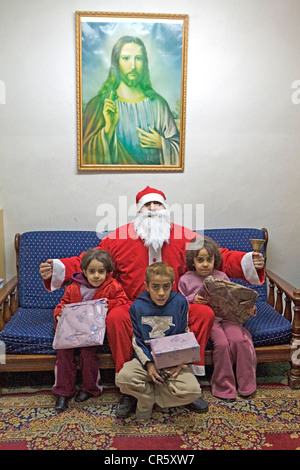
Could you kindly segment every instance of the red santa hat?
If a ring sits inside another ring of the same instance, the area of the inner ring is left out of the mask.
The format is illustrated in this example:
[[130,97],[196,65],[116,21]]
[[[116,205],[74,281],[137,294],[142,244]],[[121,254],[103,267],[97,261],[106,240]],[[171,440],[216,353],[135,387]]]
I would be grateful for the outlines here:
[[166,206],[166,197],[164,193],[163,192],[153,188],[150,188],[148,185],[147,187],[138,193],[136,197],[137,211],[138,209],[138,213],[142,207],[147,203],[153,201],[157,201],[164,205],[165,208]]

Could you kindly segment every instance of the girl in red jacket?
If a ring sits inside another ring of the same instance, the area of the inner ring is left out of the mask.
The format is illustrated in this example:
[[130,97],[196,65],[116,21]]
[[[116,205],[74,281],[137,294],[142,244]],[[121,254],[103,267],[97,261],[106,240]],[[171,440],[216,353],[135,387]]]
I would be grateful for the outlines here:
[[[65,304],[75,303],[102,298],[106,298],[108,303],[108,312],[114,307],[126,304],[130,302],[121,285],[112,276],[112,272],[114,268],[113,262],[108,252],[100,249],[91,249],[86,252],[82,258],[80,266],[83,272],[73,274],[73,282],[66,286],[64,294],[60,302],[54,310],[54,317],[56,324],[62,313],[62,306]],[[58,411],[62,411],[67,408],[68,399],[74,395],[75,389],[77,367],[74,358],[74,349],[58,349],[57,354],[55,368],[55,383],[52,390],[57,397],[55,409]],[[76,402],[82,402],[93,396],[99,396],[103,391],[98,363],[97,350],[97,346],[80,348],[80,363],[82,374],[82,388],[75,398]]]

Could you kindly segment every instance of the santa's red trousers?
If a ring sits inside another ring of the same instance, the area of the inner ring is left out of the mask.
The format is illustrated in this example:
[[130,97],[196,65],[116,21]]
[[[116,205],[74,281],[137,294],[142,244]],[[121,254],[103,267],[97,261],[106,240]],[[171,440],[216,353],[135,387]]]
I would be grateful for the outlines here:
[[[131,360],[133,355],[132,341],[133,329],[129,312],[130,305],[123,305],[111,309],[106,318],[106,333],[111,351],[116,367],[116,373],[118,373],[126,362]],[[200,346],[200,361],[195,363],[195,365],[204,366],[205,360],[205,350],[211,331],[214,321],[214,313],[212,309],[206,305],[196,304],[189,304],[189,319],[188,323],[190,331],[194,333]]]

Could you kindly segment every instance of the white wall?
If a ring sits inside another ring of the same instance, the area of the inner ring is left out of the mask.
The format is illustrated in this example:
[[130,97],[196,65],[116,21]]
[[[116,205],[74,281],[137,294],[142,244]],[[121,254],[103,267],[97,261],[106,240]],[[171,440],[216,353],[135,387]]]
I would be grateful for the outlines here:
[[[0,129],[1,148],[0,205],[4,211],[7,278],[15,274],[13,241],[14,233],[30,230],[57,229],[94,229],[99,220],[95,209],[102,202],[118,205],[118,195],[128,195],[130,203],[134,202],[136,192],[149,184],[164,190],[170,203],[205,203],[205,227],[268,227],[270,238],[267,266],[299,288],[300,254],[298,235],[300,231],[300,195],[299,191],[300,151],[300,104],[292,103],[293,82],[300,79],[300,32],[299,28],[300,0],[172,0],[132,1],[112,0],[108,3],[97,0],[0,0],[0,83],[6,87],[5,104],[0,105],[1,124]],[[182,13],[189,14],[185,168],[184,173],[79,173],[77,169],[75,10],[82,11],[116,11]]]

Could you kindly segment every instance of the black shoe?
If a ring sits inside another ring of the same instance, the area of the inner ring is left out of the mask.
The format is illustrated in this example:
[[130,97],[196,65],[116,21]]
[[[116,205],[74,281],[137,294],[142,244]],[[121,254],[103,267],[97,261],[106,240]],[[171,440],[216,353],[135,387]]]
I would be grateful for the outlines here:
[[119,418],[123,418],[123,419],[128,417],[135,411],[136,407],[137,400],[135,397],[128,395],[123,394],[116,408],[116,416]]
[[87,392],[81,391],[76,395],[75,400],[77,402],[83,402],[87,400],[93,396],[92,394]]
[[58,396],[58,397],[56,401],[55,410],[61,412],[63,412],[68,406],[68,397],[62,396]]
[[207,402],[201,398],[198,399],[188,405],[187,406],[193,411],[200,413],[204,413],[208,411],[208,408],[209,406]]

